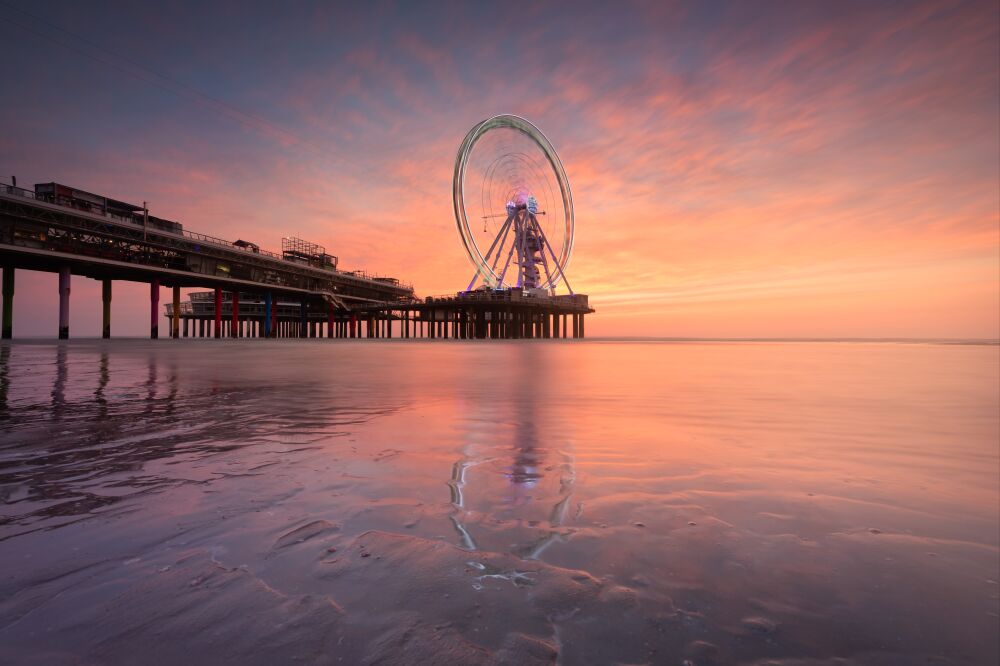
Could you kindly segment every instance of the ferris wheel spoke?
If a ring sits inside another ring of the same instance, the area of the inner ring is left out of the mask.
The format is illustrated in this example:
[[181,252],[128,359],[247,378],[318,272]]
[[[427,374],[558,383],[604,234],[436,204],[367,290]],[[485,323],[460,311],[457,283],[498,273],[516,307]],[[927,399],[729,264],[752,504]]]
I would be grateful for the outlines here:
[[498,284],[502,285],[511,261],[514,252],[517,246],[516,237],[512,243],[505,262],[504,268],[499,277]]
[[[491,267],[491,271],[495,277],[496,273],[496,268],[503,248],[506,242],[507,235],[512,227],[512,218],[509,218],[506,224],[506,228],[504,232],[504,236],[499,245],[496,256],[494,257],[494,261]],[[489,258],[487,255],[487,261]]]

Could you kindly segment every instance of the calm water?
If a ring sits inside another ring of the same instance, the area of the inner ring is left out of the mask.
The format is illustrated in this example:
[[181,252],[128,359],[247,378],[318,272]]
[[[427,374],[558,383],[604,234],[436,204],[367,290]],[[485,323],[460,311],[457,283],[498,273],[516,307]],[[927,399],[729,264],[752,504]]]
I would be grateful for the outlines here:
[[1000,347],[914,344],[531,342],[166,341],[6,345],[0,354],[0,663],[305,663],[522,664],[565,663],[994,664],[998,658]]

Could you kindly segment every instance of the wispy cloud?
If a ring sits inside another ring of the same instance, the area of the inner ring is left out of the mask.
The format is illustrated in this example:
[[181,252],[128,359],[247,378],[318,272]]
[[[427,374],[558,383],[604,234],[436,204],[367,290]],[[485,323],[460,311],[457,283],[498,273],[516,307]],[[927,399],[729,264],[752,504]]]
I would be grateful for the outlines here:
[[[398,274],[426,294],[458,290],[472,274],[452,222],[450,187],[454,154],[467,128],[488,115],[508,111],[531,117],[555,143],[570,174],[577,206],[577,244],[569,277],[576,290],[590,293],[601,314],[589,330],[612,335],[642,319],[645,334],[899,334],[997,337],[1000,251],[998,9],[992,2],[932,2],[897,4],[791,2],[766,4],[666,3],[602,6],[506,5],[502,8],[458,6],[442,11],[392,3],[353,11],[322,5],[296,12],[254,12],[222,6],[200,11],[198,25],[189,30],[185,10],[102,15],[70,4],[45,16],[79,34],[116,32],[115,50],[263,120],[260,127],[233,118],[8,27],[1,28],[10,72],[0,108],[0,166],[27,180],[62,180],[125,198],[150,200],[158,212],[203,232],[277,246],[282,235],[296,234],[322,242],[345,264]],[[54,294],[26,308],[53,308]],[[927,307],[949,313],[945,318],[926,316]],[[113,30],[126,17],[133,30]]]

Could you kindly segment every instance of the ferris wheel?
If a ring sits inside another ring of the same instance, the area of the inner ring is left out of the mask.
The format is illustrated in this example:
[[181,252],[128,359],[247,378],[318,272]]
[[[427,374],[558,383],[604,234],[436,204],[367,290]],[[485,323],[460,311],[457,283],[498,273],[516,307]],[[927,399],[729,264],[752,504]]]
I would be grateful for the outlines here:
[[466,251],[477,271],[467,289],[471,291],[480,277],[485,288],[543,290],[553,295],[560,280],[572,294],[565,272],[572,252],[574,232],[574,210],[569,182],[562,164],[553,146],[537,127],[523,118],[512,115],[497,115],[475,125],[465,137],[458,152],[453,181],[453,194],[456,223]]

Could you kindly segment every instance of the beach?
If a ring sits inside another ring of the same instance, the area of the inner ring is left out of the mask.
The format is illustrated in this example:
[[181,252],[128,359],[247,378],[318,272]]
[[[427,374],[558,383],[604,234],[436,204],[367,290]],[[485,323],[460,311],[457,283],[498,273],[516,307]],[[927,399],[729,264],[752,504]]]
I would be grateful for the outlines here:
[[20,341],[0,348],[0,662],[24,664],[228,663],[583,664],[597,663],[990,664],[997,662],[1000,549],[1000,349],[997,345],[881,342],[687,342],[647,340],[451,341],[313,340]]

